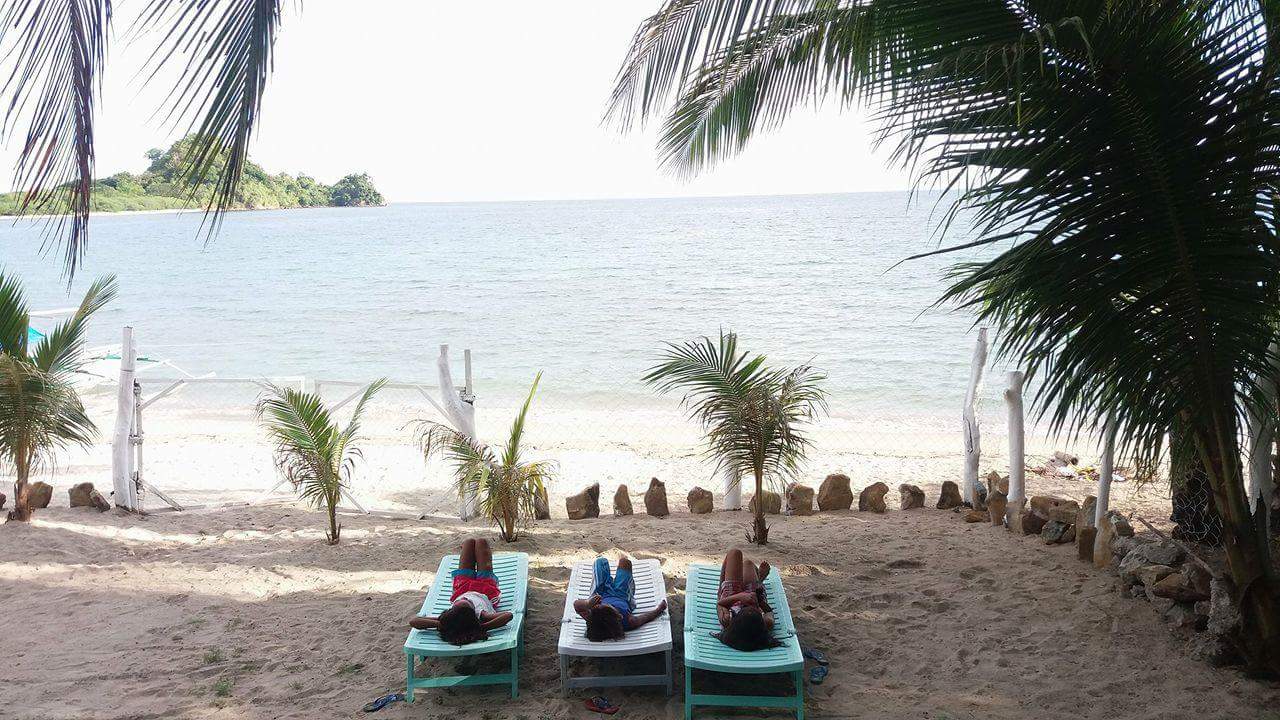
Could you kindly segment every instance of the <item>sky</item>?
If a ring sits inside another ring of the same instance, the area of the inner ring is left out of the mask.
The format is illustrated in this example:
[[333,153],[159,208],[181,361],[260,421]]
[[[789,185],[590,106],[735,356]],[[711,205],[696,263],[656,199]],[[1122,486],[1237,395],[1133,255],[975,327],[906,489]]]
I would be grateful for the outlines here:
[[[755,139],[743,154],[691,180],[674,177],[658,168],[654,131],[623,133],[600,124],[617,69],[638,24],[661,5],[659,0],[577,0],[452,3],[393,0],[354,2],[287,2],[252,158],[270,172],[304,173],[329,183],[350,172],[367,172],[391,202],[520,200],[810,193],[898,190],[908,188],[908,174],[891,166],[886,149],[872,150],[872,129],[862,114],[833,107],[799,110],[783,128]],[[97,176],[146,168],[145,150],[170,144],[183,133],[153,117],[174,72],[164,70],[150,85],[137,78],[155,36],[133,37],[131,21],[143,0],[119,0],[97,131]],[[1,177],[12,179],[13,142],[2,153]]]

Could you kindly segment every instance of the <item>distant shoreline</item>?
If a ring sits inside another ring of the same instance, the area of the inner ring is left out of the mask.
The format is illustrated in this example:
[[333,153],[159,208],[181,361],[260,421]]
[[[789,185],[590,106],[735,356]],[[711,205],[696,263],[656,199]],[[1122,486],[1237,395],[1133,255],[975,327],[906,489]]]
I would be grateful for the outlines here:
[[[203,213],[207,211],[203,208],[172,208],[149,210],[92,211],[89,216],[134,216],[197,213]],[[269,212],[326,209],[342,209],[387,207],[390,203],[380,205],[324,205],[304,207],[268,208],[231,208],[226,212]],[[0,219],[10,219],[15,222],[25,220],[37,221],[57,218],[64,216],[51,214],[29,215],[0,214]]]

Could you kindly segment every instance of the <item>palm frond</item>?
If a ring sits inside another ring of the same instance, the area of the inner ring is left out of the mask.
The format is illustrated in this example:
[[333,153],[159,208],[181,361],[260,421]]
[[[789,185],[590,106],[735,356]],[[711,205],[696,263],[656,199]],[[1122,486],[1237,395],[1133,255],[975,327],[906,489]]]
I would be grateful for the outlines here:
[[0,352],[22,359],[28,356],[28,332],[30,324],[29,312],[22,286],[18,279],[12,275],[0,273]]
[[502,460],[503,466],[512,467],[519,465],[520,457],[520,445],[524,430],[526,418],[533,399],[543,374],[539,371],[535,377],[528,394],[512,425],[503,454]]
[[273,51],[281,19],[281,0],[151,0],[138,21],[140,32],[157,32],[161,39],[150,60],[151,75],[173,62],[184,62],[182,75],[172,94],[165,118],[194,132],[195,142],[183,170],[194,197],[197,185],[212,177],[217,184],[205,212],[209,238],[216,234],[225,211],[236,201],[248,154],[250,141],[260,113],[267,80],[273,66]]
[[60,323],[40,340],[32,353],[35,364],[46,373],[65,377],[76,371],[86,362],[83,353],[89,320],[100,310],[116,298],[118,291],[115,275],[108,275],[98,279],[89,287],[76,311],[66,320]]
[[20,191],[19,215],[48,214],[46,242],[61,244],[66,276],[71,279],[82,261],[87,236],[95,158],[94,147],[96,113],[111,21],[111,0],[10,0],[0,11],[0,51],[11,69],[2,89],[8,100],[1,132],[7,139],[25,124],[14,176],[15,189]]

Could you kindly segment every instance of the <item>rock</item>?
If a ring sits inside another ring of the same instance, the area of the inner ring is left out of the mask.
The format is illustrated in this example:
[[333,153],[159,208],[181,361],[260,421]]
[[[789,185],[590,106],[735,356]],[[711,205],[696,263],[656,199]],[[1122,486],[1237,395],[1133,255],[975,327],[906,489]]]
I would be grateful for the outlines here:
[[1117,511],[1111,509],[1106,515],[1111,518],[1111,521],[1115,529],[1116,536],[1121,537],[1134,537],[1134,531],[1127,518]]
[[650,484],[644,495],[644,501],[647,515],[658,517],[665,517],[670,514],[667,501],[667,497],[664,484],[656,478],[651,478]]
[[1240,662],[1240,657],[1236,649],[1230,642],[1223,638],[1209,633],[1194,635],[1188,644],[1190,656],[1197,661],[1204,662],[1214,667],[1222,667]]
[[1077,534],[1083,528],[1096,528],[1095,518],[1096,512],[1096,497],[1092,495],[1086,497],[1085,501],[1080,507],[1075,516],[1074,523],[1077,529]]
[[1182,572],[1171,573],[1157,581],[1152,587],[1152,591],[1155,596],[1171,599],[1180,603],[1192,603],[1209,600],[1211,596],[1209,585],[1210,578],[1203,570],[1189,563],[1183,566]]
[[613,511],[615,516],[628,516],[632,515],[634,511],[627,486],[623,484],[616,489],[613,500]]
[[687,498],[688,508],[691,513],[696,514],[706,514],[713,511],[713,496],[710,491],[697,486],[695,486],[688,494]]
[[992,470],[986,477],[986,483],[989,493],[999,492],[1008,495],[1008,488],[1009,480],[1008,476],[1001,476],[999,472]]
[[600,489],[598,483],[590,486],[579,493],[565,498],[566,510],[570,520],[578,520],[599,517],[599,506],[598,502]]
[[1178,602],[1164,612],[1163,616],[1166,622],[1176,627],[1193,629],[1196,627],[1198,620],[1191,603]]
[[1074,525],[1057,520],[1050,520],[1044,526],[1041,531],[1040,536],[1043,542],[1048,545],[1057,544],[1062,544],[1073,542],[1075,538]]
[[[766,514],[780,514],[782,507],[782,500],[779,494],[765,489],[761,494],[763,501],[763,512]],[[754,494],[748,504],[748,510],[753,514],[755,514],[757,498]]]
[[925,504],[926,496],[923,490],[915,485],[903,483],[899,486],[900,498],[900,509],[907,510],[923,508]]
[[963,516],[964,522],[971,523],[986,522],[989,518],[988,513],[985,511],[975,509],[971,509]]
[[97,490],[93,490],[90,494],[90,500],[91,506],[101,512],[109,511],[112,507],[111,502]]
[[91,495],[94,491],[94,485],[90,482],[81,482],[68,489],[69,501],[69,506],[73,508],[80,507],[92,507]]
[[[1132,543],[1120,542],[1132,539],[1133,533],[1132,528],[1124,517],[1115,511],[1110,511],[1105,514],[1097,528],[1098,537],[1096,544],[1098,551],[1093,554],[1094,567],[1103,568],[1109,567],[1115,563],[1118,558],[1123,558]],[[1122,548],[1123,552],[1116,551],[1118,547]]]
[[1024,509],[1019,515],[1018,528],[1024,535],[1036,535],[1040,534],[1046,524],[1047,520],[1028,509]]
[[549,507],[548,493],[544,486],[534,498],[534,516],[536,520],[547,520],[551,519],[551,515]]
[[859,495],[858,506],[859,511],[869,511],[877,513],[882,513],[886,512],[887,508],[884,498],[889,490],[888,485],[882,482],[876,482],[862,490]]
[[1007,495],[1001,491],[997,490],[990,493],[988,499],[987,508],[990,521],[993,526],[1003,527],[1005,522],[1005,515],[1007,507]]
[[33,509],[40,509],[47,508],[52,498],[52,494],[53,490],[52,486],[41,481],[37,481],[30,484],[28,490],[28,498],[29,506]]
[[1157,597],[1151,594],[1150,588],[1143,586],[1143,595],[1156,611],[1162,615],[1170,610],[1176,603],[1170,599]]
[[817,503],[819,511],[846,510],[851,508],[853,500],[853,495],[850,484],[850,479],[845,474],[830,474],[824,479],[819,488],[817,496]]
[[953,481],[947,480],[942,483],[940,496],[936,504],[936,508],[946,510],[958,507],[964,503],[958,485]]
[[1220,638],[1229,643],[1239,631],[1241,621],[1241,617],[1235,604],[1232,582],[1224,578],[1213,578],[1211,582],[1211,596],[1209,602],[1208,620],[1206,626],[1209,633]]
[[1144,565],[1133,569],[1123,570],[1127,572],[1140,584],[1148,588],[1152,588],[1163,579],[1176,573],[1175,568],[1165,565],[1154,564],[1150,565]]
[[1030,511],[1048,521],[1056,520],[1066,524],[1073,524],[1080,509],[1079,504],[1072,500],[1052,496],[1039,495],[1029,498]]
[[1126,556],[1126,560],[1131,556],[1139,559],[1143,565],[1163,565],[1176,566],[1181,563],[1185,555],[1184,551],[1177,545],[1171,542],[1162,541],[1137,544]]
[[1093,527],[1077,527],[1076,534],[1076,542],[1078,559],[1084,562],[1092,563],[1094,556],[1094,546],[1097,534],[1097,528]]
[[976,480],[974,493],[975,497],[975,501],[972,508],[979,510],[986,511],[986,503],[988,492],[986,485],[980,480]]
[[812,515],[814,510],[813,506],[815,493],[813,488],[805,485],[798,484],[793,486],[788,490],[787,499],[788,506],[794,515]]

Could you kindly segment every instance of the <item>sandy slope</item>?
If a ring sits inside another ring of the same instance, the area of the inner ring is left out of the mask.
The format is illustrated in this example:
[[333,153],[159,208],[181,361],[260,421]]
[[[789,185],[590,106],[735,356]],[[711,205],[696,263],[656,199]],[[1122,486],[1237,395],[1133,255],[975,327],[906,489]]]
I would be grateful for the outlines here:
[[[445,520],[422,521],[346,516],[342,545],[331,548],[321,543],[321,515],[291,505],[136,517],[52,508],[30,525],[0,525],[0,607],[4,611],[0,718],[356,718],[363,702],[400,686],[405,621],[417,608],[441,552],[453,551],[461,537],[487,529]],[[932,509],[876,515],[846,512],[773,520],[773,543],[760,554],[783,572],[802,639],[830,653],[833,673],[826,685],[809,689],[809,709],[813,717],[903,718],[1257,718],[1280,703],[1280,689],[1193,662],[1147,603],[1118,597],[1112,577],[1076,562],[1072,546],[1052,547]],[[584,692],[559,696],[555,644],[569,563],[597,552],[663,558],[679,645],[685,567],[691,561],[712,561],[743,537],[746,513],[720,511],[712,515],[543,522],[514,548],[531,553],[530,615],[521,699],[511,702],[499,688],[425,692],[415,706],[396,705],[373,717],[528,718],[590,716],[580,708]],[[627,718],[681,717],[681,701],[652,690],[614,690]],[[890,568],[893,560],[919,560],[921,567]]]

